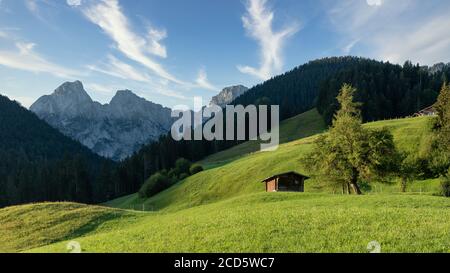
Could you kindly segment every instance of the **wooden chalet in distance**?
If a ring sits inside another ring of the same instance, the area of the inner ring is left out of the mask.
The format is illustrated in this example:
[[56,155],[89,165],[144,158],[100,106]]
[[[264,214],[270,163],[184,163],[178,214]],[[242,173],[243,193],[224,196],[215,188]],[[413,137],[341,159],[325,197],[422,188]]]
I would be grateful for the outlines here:
[[435,109],[434,106],[429,106],[431,107],[428,107],[414,114],[413,117],[429,116],[433,116],[437,114]]
[[262,181],[266,186],[266,192],[304,192],[304,184],[305,180],[309,179],[309,177],[303,175],[295,172],[288,172],[281,174],[275,175],[266,179]]

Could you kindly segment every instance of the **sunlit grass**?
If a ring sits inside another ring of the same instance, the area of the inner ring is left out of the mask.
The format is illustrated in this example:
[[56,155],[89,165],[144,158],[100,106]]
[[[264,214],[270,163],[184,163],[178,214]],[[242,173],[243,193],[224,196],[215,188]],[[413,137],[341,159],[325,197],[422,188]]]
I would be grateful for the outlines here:
[[[113,230],[90,234],[85,237],[77,238],[85,252],[367,252],[367,244],[375,240],[381,244],[383,252],[448,252],[450,248],[450,200],[440,197],[413,195],[394,195],[384,194],[360,196],[350,196],[323,194],[289,193],[272,194],[262,193],[235,198],[209,205],[197,207],[172,213],[148,213],[134,222],[116,222]],[[36,252],[64,252],[67,241],[32,250]]]

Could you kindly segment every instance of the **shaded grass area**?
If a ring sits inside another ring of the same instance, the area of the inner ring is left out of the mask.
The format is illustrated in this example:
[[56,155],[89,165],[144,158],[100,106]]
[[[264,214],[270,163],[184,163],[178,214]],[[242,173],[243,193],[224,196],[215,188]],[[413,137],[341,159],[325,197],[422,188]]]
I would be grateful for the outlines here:
[[135,218],[136,213],[130,213],[120,210],[96,206],[90,206],[72,203],[44,203],[40,204],[36,204],[17,206],[6,208],[0,210],[0,236],[1,240],[0,247],[0,252],[15,252],[50,244],[54,242],[78,237],[108,228],[112,229],[111,223],[115,221],[121,221],[127,218]]

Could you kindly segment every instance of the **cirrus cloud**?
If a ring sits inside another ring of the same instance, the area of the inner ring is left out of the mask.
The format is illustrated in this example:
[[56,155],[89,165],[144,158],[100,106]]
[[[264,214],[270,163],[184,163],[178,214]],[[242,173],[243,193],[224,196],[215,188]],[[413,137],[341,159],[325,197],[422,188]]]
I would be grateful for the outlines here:
[[167,35],[165,31],[150,28],[148,37],[144,37],[132,31],[130,23],[128,19],[124,14],[118,0],[103,0],[81,10],[88,20],[97,25],[113,40],[118,50],[127,57],[132,60],[141,64],[149,69],[158,76],[178,84],[184,84],[184,82],[178,79],[167,71],[162,65],[148,55],[152,55],[163,58],[167,57],[166,47],[160,43]]
[[381,6],[383,4],[383,0],[366,0],[367,4],[370,6]]
[[209,82],[205,69],[200,69],[198,73],[198,76],[196,80],[197,87],[201,87],[200,88],[212,91],[218,91],[219,89]]
[[280,72],[283,66],[282,51],[284,45],[287,39],[299,31],[299,26],[297,23],[293,23],[286,27],[278,31],[273,31],[273,25],[274,13],[267,5],[267,0],[248,0],[246,8],[247,8],[247,14],[242,17],[243,25],[249,36],[258,42],[260,49],[260,67],[256,68],[248,66],[238,66],[239,71],[243,73],[255,76],[263,80],[267,80],[275,74]]
[[59,65],[52,62],[48,60],[44,57],[37,53],[35,51],[36,44],[32,43],[19,42],[15,42],[15,46],[16,50],[6,50],[0,51],[0,65],[16,69],[37,73],[46,73],[51,74],[58,77],[65,78],[69,78],[78,77],[82,75],[82,73]]
[[82,0],[67,0],[67,4],[70,6],[80,6],[82,4]]
[[100,66],[96,65],[88,65],[87,68],[93,71],[99,72],[107,75],[123,79],[127,79],[136,81],[145,82],[150,82],[150,77],[144,73],[141,72],[132,66],[119,60],[112,55],[108,55],[108,63],[102,63]]
[[450,38],[448,38],[448,30],[450,26],[450,3],[446,2],[440,6],[434,5],[429,5],[425,2],[420,0],[399,0],[391,1],[387,0],[379,1],[372,0],[369,4],[376,5],[376,9],[360,0],[344,0],[336,3],[329,12],[329,18],[336,30],[340,35],[343,44],[342,53],[349,54],[357,43],[358,47],[358,54],[368,57],[401,64],[406,61],[418,62],[423,65],[431,65],[437,62],[450,62]]

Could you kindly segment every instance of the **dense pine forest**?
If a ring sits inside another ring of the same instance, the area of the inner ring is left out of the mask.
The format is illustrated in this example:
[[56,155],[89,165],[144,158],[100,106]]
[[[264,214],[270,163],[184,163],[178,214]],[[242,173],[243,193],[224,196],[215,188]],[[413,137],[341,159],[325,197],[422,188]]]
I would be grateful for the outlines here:
[[[68,200],[89,203],[107,199],[105,187],[97,173],[100,168],[113,169],[113,163],[94,154],[87,148],[63,135],[16,102],[11,101],[6,97],[0,95],[0,207],[4,206],[31,202]],[[108,184],[112,181],[103,181]]]
[[283,120],[304,112],[312,108],[317,104],[316,99],[319,93],[319,88],[323,81],[333,76],[340,71],[346,70],[356,66],[361,63],[372,62],[366,59],[351,57],[333,57],[312,61],[283,74],[275,77],[250,89],[248,92],[237,98],[233,104],[238,105],[262,104],[275,105],[280,105],[280,119]]
[[345,83],[350,84],[355,87],[358,91],[355,95],[355,100],[363,104],[362,113],[363,121],[371,121],[405,117],[417,112],[431,105],[435,102],[443,83],[450,78],[450,68],[447,64],[441,71],[431,73],[427,67],[423,67],[407,62],[403,66],[361,59],[348,69],[344,69],[322,82],[319,89],[319,94],[317,102],[317,107],[319,111],[329,124],[333,116],[337,109],[337,102],[336,98],[341,87]]
[[[39,119],[33,114],[5,97],[0,97],[0,206],[41,201],[76,201],[86,203],[97,203],[128,194],[138,192],[144,181],[156,172],[173,168],[177,159],[185,158],[193,162],[242,142],[240,141],[174,141],[170,135],[161,136],[159,140],[145,146],[133,156],[118,164],[114,163],[95,155],[82,145],[69,139]],[[450,78],[450,69],[448,65],[437,71],[432,72],[427,68],[407,62],[403,66],[355,57],[335,57],[312,61],[254,87],[234,101],[233,105],[265,104],[280,105],[280,118],[283,120],[316,107],[329,124],[338,106],[336,97],[343,83],[349,83],[357,89],[355,99],[362,104],[362,118],[367,121],[410,116],[421,109],[434,103],[444,82]]]

